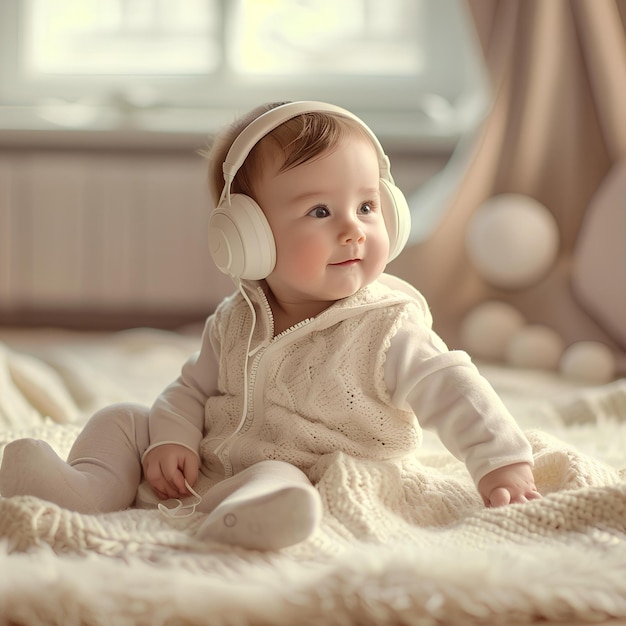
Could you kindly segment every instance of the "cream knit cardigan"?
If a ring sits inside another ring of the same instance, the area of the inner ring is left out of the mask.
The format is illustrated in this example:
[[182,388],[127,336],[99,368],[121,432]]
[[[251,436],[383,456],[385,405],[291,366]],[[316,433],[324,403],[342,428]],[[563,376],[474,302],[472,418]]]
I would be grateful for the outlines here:
[[261,284],[248,282],[245,286],[258,317],[253,329],[251,308],[239,292],[224,300],[206,323],[200,350],[187,361],[179,378],[162,393],[153,406],[150,417],[151,447],[176,442],[198,452],[202,460],[202,475],[197,487],[202,492],[219,480],[264,459],[280,459],[298,466],[315,481],[319,477],[313,468],[322,458],[338,451],[357,458],[393,462],[408,458],[422,443],[422,428],[434,429],[446,447],[466,464],[475,484],[489,471],[521,460],[532,464],[531,447],[507,409],[464,351],[450,351],[432,329],[432,318],[422,295],[398,278],[385,275],[349,298],[338,301],[319,315],[274,336],[272,313]]

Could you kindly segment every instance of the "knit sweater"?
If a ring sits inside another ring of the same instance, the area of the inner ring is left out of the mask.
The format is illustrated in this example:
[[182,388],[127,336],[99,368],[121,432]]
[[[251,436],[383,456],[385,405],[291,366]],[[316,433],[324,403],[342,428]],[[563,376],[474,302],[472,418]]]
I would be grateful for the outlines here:
[[152,409],[150,419],[151,448],[173,441],[196,451],[202,459],[201,491],[221,479],[264,459],[284,460],[301,468],[305,473],[324,456],[339,451],[357,458],[394,461],[410,456],[422,442],[422,427],[435,430],[446,447],[458,458],[463,460],[476,484],[489,471],[512,463],[533,461],[530,446],[504,405],[464,352],[449,350],[432,329],[432,318],[422,294],[399,279],[385,275],[347,299],[339,300],[322,313],[274,336],[272,313],[261,284],[247,281],[244,287],[255,310],[256,323],[249,305],[239,291],[223,301],[206,323],[199,352],[186,361],[180,377],[159,396]]

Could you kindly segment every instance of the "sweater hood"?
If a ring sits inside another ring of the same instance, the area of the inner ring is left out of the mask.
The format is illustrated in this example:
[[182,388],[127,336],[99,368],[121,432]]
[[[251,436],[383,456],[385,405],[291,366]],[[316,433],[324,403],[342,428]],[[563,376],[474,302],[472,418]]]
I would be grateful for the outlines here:
[[[383,273],[377,280],[362,288],[352,295],[337,301],[315,318],[308,321],[317,330],[322,330],[366,311],[409,303],[417,304],[428,320],[432,323],[432,319],[425,300],[420,292],[404,280],[389,274]],[[269,308],[264,290],[261,281],[246,280],[241,282],[252,301],[261,308]]]

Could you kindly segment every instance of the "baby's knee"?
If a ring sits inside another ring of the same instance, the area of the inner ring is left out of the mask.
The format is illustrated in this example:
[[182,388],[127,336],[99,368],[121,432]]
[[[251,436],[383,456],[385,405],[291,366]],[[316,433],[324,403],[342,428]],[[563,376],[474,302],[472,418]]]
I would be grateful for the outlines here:
[[125,429],[130,426],[141,430],[145,425],[146,429],[150,410],[147,406],[136,403],[124,402],[109,405],[99,410],[93,415],[89,421],[95,424],[104,422],[109,426],[114,423]]
[[252,474],[264,475],[307,483],[311,482],[304,472],[294,465],[284,461],[276,460],[265,460],[257,463],[249,468]]
[[124,438],[135,445],[140,450],[145,450],[149,444],[149,437],[148,422],[150,410],[147,406],[135,403],[124,402],[110,405],[101,409],[94,414],[87,424],[85,430],[91,433],[110,433],[116,431],[122,433]]

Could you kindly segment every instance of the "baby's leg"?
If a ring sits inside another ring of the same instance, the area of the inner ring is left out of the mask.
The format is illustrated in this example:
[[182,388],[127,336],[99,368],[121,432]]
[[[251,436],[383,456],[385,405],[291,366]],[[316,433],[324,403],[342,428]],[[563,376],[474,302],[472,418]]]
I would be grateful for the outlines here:
[[85,426],[70,451],[67,463],[60,458],[46,442],[32,439],[23,439],[12,442],[5,449],[0,472],[0,494],[5,497],[20,495],[33,495],[80,513],[95,513],[122,510],[133,503],[141,476],[141,456],[148,445],[148,407],[130,404],[117,404],[105,408],[95,414]]
[[251,549],[264,550],[274,550],[293,545],[307,538],[316,528],[321,518],[322,510],[320,495],[303,472],[294,466],[280,461],[264,461],[254,465],[240,473],[219,483],[205,494],[198,510],[208,512],[208,516],[197,532],[197,538],[210,539]]

